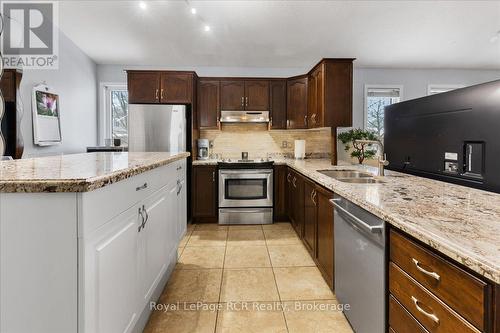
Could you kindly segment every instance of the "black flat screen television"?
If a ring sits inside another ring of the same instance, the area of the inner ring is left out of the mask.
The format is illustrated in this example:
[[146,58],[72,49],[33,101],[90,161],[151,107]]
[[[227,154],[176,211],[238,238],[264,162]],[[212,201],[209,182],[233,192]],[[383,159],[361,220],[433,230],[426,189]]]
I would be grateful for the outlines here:
[[500,193],[500,80],[490,82],[390,105],[385,108],[384,133],[385,152],[390,163],[387,169],[398,171]]

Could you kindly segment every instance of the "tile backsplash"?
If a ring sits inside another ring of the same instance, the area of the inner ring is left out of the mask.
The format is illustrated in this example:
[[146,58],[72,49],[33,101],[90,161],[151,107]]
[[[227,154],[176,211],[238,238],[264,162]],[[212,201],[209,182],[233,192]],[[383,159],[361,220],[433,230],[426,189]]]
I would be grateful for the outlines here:
[[306,157],[322,157],[329,158],[331,153],[331,129],[327,128],[300,130],[267,130],[267,124],[224,124],[221,130],[200,130],[200,138],[206,138],[213,142],[213,148],[209,153],[216,154],[225,158],[240,158],[242,150],[248,152],[250,159],[271,156],[280,156],[282,155],[293,156],[294,152],[294,140],[302,139],[306,140]]

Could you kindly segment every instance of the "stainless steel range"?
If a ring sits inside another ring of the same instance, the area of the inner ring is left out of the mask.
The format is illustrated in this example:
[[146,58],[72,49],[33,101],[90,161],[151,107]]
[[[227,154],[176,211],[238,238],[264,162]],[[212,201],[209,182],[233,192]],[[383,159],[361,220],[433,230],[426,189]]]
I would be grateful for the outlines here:
[[244,159],[235,161],[228,160],[218,163],[219,171],[219,224],[271,224],[273,221],[273,162],[265,160],[252,160]]

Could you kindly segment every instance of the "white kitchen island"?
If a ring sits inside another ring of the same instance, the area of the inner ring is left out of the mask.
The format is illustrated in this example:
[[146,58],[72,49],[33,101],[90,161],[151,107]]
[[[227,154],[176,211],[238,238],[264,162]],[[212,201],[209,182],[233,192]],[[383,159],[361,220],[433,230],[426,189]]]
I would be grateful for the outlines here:
[[186,228],[186,159],[190,153],[89,153],[0,162],[0,332],[103,333],[142,331],[150,312],[149,301],[157,299],[177,260],[177,248]]

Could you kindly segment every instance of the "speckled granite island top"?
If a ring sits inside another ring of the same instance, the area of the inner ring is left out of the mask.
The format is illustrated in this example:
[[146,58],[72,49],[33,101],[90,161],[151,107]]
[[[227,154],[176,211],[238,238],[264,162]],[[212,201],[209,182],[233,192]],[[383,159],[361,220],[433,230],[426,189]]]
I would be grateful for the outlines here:
[[182,159],[187,158],[190,154],[186,152],[177,153],[161,152],[148,153],[136,152],[131,153],[123,152],[100,152],[96,153],[90,153],[63,155],[0,162],[0,192],[81,192],[90,191],[176,161]]
[[[332,166],[329,160],[287,160],[276,160],[275,164],[285,164],[311,179],[369,211],[401,230],[406,232],[483,276],[500,284],[500,194],[497,194],[396,172],[387,171],[382,184],[356,184],[340,182],[316,171],[326,169],[360,169],[376,174],[376,169],[371,167],[350,166]],[[213,164],[217,161],[196,161],[195,164]]]

